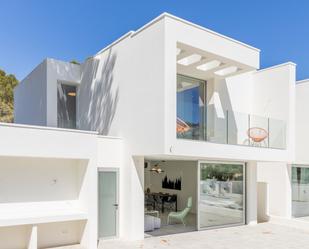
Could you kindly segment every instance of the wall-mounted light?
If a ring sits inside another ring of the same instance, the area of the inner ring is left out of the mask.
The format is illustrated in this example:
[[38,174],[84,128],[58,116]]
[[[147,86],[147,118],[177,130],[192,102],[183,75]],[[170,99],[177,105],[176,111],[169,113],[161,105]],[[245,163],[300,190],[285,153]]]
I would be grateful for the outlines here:
[[76,92],[68,92],[67,95],[70,96],[75,97],[76,96]]

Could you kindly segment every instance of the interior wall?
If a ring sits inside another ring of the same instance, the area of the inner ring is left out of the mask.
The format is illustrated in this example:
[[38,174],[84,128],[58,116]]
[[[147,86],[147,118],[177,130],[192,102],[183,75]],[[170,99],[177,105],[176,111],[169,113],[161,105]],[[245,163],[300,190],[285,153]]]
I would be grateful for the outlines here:
[[[197,189],[197,161],[166,161],[165,163],[153,161],[150,161],[150,165],[145,170],[145,191],[148,187],[151,192],[160,192],[164,193],[177,194],[178,206],[178,210],[183,210],[186,206],[188,197],[192,196],[193,204],[191,212],[196,214]],[[177,190],[162,188],[162,181],[165,176],[168,176],[168,179],[174,180],[180,176],[182,180],[182,185],[181,190]],[[149,171],[154,164],[159,163],[160,167],[165,172],[160,174],[153,172]]]

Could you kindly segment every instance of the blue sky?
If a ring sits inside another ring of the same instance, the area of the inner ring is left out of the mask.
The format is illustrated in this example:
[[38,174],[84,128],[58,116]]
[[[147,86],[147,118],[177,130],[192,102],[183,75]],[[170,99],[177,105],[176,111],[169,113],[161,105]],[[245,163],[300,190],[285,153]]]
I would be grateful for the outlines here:
[[45,58],[49,57],[69,61],[73,59],[80,61],[95,53],[128,31],[135,30],[163,12],[168,12],[261,49],[261,68],[289,61],[297,62],[297,80],[309,78],[309,1],[285,1],[273,0],[245,1],[241,0],[225,1],[203,0],[199,1],[167,0],[120,1],[116,0],[86,0],[1,0],[0,9],[0,68],[14,74],[20,79],[24,77],[39,63]]

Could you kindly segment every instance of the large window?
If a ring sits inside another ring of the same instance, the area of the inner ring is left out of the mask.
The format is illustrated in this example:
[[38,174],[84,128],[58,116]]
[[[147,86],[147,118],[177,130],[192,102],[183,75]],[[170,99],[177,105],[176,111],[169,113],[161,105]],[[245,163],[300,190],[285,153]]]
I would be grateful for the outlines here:
[[181,75],[177,75],[177,135],[178,138],[192,139],[195,140],[205,140],[206,132],[206,107],[206,83],[205,81]]
[[292,167],[292,213],[294,217],[296,217],[309,216],[309,164],[308,166],[302,165],[296,165]]
[[245,220],[245,191],[244,187],[245,177],[245,168],[244,164],[230,163],[213,163],[201,162],[200,165],[199,200],[199,204],[198,208],[199,212],[199,229],[220,226],[224,226],[240,224],[244,224]]
[[59,85],[58,83],[57,100],[57,117],[58,127],[64,128],[75,129],[76,127],[76,86],[64,84],[60,83]]

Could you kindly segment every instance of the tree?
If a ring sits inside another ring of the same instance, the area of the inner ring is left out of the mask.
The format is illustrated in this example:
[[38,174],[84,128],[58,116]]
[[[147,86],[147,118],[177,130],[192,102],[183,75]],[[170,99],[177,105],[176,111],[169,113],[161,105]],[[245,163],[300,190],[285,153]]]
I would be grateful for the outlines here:
[[78,65],[80,65],[80,63],[79,62],[75,60],[71,60],[70,63]]
[[5,71],[4,71],[0,69],[0,122],[13,122],[14,118],[14,110],[13,112],[14,100],[13,91],[14,87],[18,85],[18,81],[14,75],[10,74],[6,74]]

